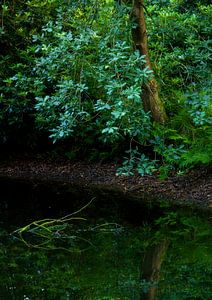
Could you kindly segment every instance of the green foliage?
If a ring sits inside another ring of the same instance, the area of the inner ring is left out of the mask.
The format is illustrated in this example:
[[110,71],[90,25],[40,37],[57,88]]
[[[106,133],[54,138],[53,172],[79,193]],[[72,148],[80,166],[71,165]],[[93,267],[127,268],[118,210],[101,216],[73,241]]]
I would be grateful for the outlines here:
[[212,130],[211,126],[204,126],[199,129],[200,130],[195,130],[194,134],[195,134],[190,148],[187,152],[182,155],[181,165],[184,166],[192,166],[196,164],[207,164],[211,163],[212,159]]
[[142,154],[138,151],[138,147],[135,148],[125,152],[130,156],[129,158],[125,157],[124,159],[123,166],[118,168],[117,171],[117,175],[123,175],[127,176],[129,175],[133,175],[135,170],[136,170],[138,174],[142,176],[147,175],[151,175],[155,170],[156,172],[156,161],[152,161],[143,154]]
[[0,143],[8,143],[12,138],[22,143],[24,139],[30,144],[36,143],[36,139],[42,134],[48,134],[53,142],[65,141],[70,147],[69,154],[78,149],[92,148],[92,156],[97,158],[106,157],[113,153],[120,155],[131,147],[132,140],[138,147],[135,154],[134,147],[118,173],[131,174],[135,168],[142,176],[154,172],[156,159],[161,178],[165,178],[171,171],[211,162],[211,88],[211,71],[210,67],[211,47],[211,5],[206,1],[191,2],[182,0],[147,1],[147,12],[146,17],[150,52],[155,75],[160,86],[160,95],[165,104],[169,120],[165,126],[151,124],[150,114],[144,111],[141,99],[141,84],[148,81],[153,75],[145,66],[145,58],[132,48],[131,34],[132,24],[129,17],[130,5],[116,5],[113,0],[69,1],[47,0],[42,2],[35,0],[25,2],[21,1],[5,1],[1,9],[2,22],[0,33],[1,38],[0,73]]
[[[160,94],[166,104],[170,119],[165,129],[163,128],[157,129],[157,135],[160,141],[152,140],[156,152],[163,156],[163,165],[160,167],[164,176],[174,167],[180,166],[182,168],[198,164],[211,162],[211,132],[210,128],[211,122],[211,70],[210,66],[211,48],[211,41],[210,37],[211,25],[211,6],[208,1],[196,1],[195,3],[188,1],[174,1],[150,1],[148,9],[152,16],[147,18],[149,31],[149,44],[157,78],[160,83]],[[169,132],[175,132],[175,137],[169,137]]]
[[[32,35],[40,32],[42,26],[50,19],[54,16],[56,7],[59,5],[58,1],[39,1],[35,0],[23,1],[11,1],[5,0],[3,6],[0,6],[1,23],[0,34],[0,47],[1,51],[0,56],[0,143],[8,143],[11,139],[17,142],[31,144],[36,143],[36,135],[38,135],[34,125],[34,104],[31,92],[28,87],[30,81],[25,71],[32,75],[33,54]],[[17,88],[16,81],[14,82],[13,77],[17,77],[20,82],[20,88]]]
[[[189,93],[186,94],[186,103],[188,107],[188,111],[191,117],[194,124],[194,125],[199,126],[204,125],[204,126],[208,125],[212,125],[212,111],[211,94],[208,88],[208,91],[206,86],[205,85],[205,89],[198,92],[197,91]],[[210,83],[211,82],[208,82],[208,87]]]
[[[149,115],[144,113],[140,99],[140,86],[141,82],[147,81],[151,73],[148,69],[143,69],[144,57],[140,57],[137,52],[132,51],[129,39],[125,40],[129,32],[122,33],[123,24],[129,23],[124,14],[113,10],[104,21],[104,27],[107,22],[107,30],[101,27],[102,15],[107,7],[106,3],[99,12],[99,16],[92,25],[87,22],[84,26],[76,22],[80,15],[81,19],[85,15],[79,6],[77,10],[75,6],[59,10],[55,21],[49,21],[42,29],[40,34],[33,35],[33,45],[27,48],[23,55],[30,56],[33,63],[30,68],[28,64],[15,66],[20,70],[16,75],[6,80],[19,98],[18,102],[30,107],[29,100],[35,102],[33,109],[37,126],[49,130],[54,141],[68,137],[86,136],[89,130],[93,130],[100,139],[109,143],[122,139],[126,136],[138,136],[140,140],[145,140],[149,133],[150,124]],[[114,18],[114,14],[121,19],[117,22]],[[14,108],[17,114],[18,109]]]

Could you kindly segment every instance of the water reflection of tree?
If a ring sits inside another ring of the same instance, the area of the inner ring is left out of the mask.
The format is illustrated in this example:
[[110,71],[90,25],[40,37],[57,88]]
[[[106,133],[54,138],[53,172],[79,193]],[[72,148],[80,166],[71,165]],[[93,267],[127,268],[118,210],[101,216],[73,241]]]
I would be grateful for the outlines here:
[[145,253],[143,260],[141,264],[141,271],[140,278],[141,282],[145,282],[150,284],[148,288],[149,289],[145,289],[143,287],[141,293],[140,298],[142,300],[154,300],[156,296],[157,288],[157,282],[159,281],[160,273],[161,266],[169,244],[169,240],[164,240],[157,244],[155,244],[150,246]]

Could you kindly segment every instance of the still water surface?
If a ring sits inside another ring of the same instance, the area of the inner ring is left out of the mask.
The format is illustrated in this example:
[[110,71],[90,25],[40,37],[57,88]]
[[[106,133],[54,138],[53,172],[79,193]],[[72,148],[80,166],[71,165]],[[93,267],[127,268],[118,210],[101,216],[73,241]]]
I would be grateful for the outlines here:
[[[50,210],[47,215],[43,213],[47,209],[39,195],[30,191],[31,187],[21,186],[14,186],[11,193],[11,186],[3,184],[5,198],[1,200],[0,257],[0,299],[5,300],[51,300],[55,299],[92,300],[155,300],[212,299],[212,227],[209,218],[190,210],[175,210],[171,207],[151,207],[134,211],[129,210],[130,218],[123,217],[119,212],[119,207],[114,199],[109,203],[107,199],[103,209],[98,201],[94,200],[85,209],[80,210],[85,204],[87,200],[80,205],[78,200],[77,206],[80,211],[75,214],[69,215],[78,210],[74,208],[65,211],[60,208],[63,202],[59,201],[51,212],[49,189],[45,196]],[[66,195],[54,194],[54,200],[60,198],[67,202],[71,195],[66,190]],[[56,219],[50,220],[34,223],[35,220],[44,219],[48,216]],[[20,205],[15,205],[14,200],[15,194],[18,200]],[[30,209],[29,203],[33,203],[34,210]],[[137,222],[132,222],[134,215]],[[22,226],[22,231],[15,231]],[[141,216],[139,223],[137,213]],[[59,214],[55,214],[56,206]],[[31,222],[31,226],[23,228]],[[21,206],[21,199],[25,201]],[[123,210],[127,210],[127,206]]]

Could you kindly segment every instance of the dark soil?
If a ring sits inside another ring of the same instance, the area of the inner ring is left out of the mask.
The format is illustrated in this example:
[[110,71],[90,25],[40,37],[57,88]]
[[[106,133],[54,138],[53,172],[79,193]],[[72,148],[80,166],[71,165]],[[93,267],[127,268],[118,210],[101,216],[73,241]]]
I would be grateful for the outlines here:
[[130,176],[129,177],[116,175],[117,166],[112,163],[105,164],[78,162],[74,163],[63,159],[57,160],[37,156],[33,157],[27,156],[19,158],[12,158],[0,161],[0,178],[9,178],[26,180],[40,182],[55,182],[69,184],[76,184],[79,186],[99,188],[107,190],[117,190],[126,195],[140,199],[164,200],[174,202],[174,204],[182,206],[194,206],[201,209],[212,210],[212,182],[211,169],[208,167],[199,167],[180,176],[174,175],[165,180],[160,180],[157,175],[151,176],[146,176],[142,177],[138,175]]

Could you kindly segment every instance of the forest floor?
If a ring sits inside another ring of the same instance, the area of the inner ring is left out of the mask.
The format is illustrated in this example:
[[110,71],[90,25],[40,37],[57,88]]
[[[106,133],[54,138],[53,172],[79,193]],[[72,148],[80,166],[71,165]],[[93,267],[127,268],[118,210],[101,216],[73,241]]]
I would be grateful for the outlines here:
[[143,198],[151,196],[151,199],[166,199],[180,205],[189,205],[212,211],[212,175],[211,168],[207,167],[199,167],[189,171],[185,174],[179,176],[173,175],[164,180],[159,179],[157,175],[149,176],[143,176],[138,175],[128,176],[117,176],[116,172],[117,166],[112,163],[106,163],[102,164],[98,163],[72,162],[62,159],[57,160],[41,157],[23,156],[21,157],[13,157],[0,160],[0,177],[18,179],[39,181],[60,182],[80,185],[85,186],[97,186],[108,189],[115,187],[126,194],[132,195]]

